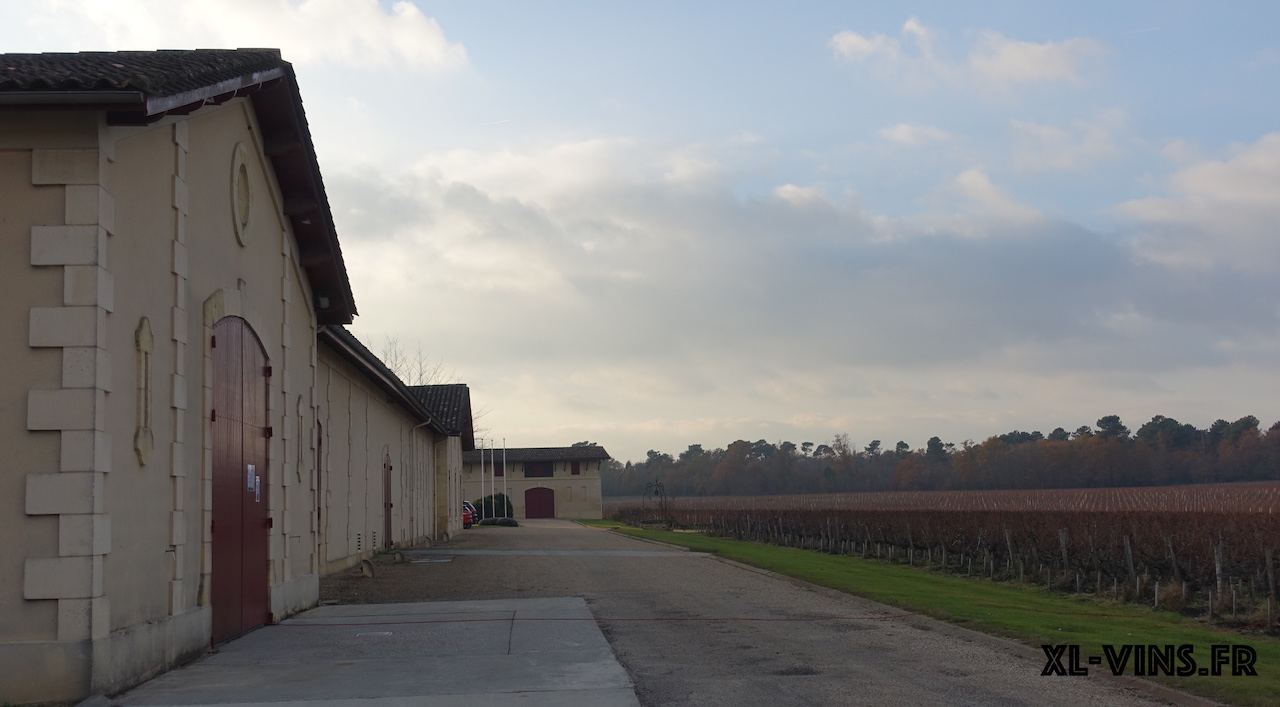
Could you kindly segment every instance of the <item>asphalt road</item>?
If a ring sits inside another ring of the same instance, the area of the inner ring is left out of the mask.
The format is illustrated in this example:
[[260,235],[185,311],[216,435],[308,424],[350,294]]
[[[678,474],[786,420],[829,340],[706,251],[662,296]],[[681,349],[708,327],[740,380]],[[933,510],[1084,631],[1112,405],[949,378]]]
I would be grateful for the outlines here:
[[518,528],[476,527],[427,552],[406,552],[404,564],[379,561],[374,579],[349,572],[322,580],[322,600],[361,603],[541,597],[583,597],[635,687],[643,706],[707,705],[1065,705],[1157,705],[1170,703],[1115,682],[1093,677],[1040,677],[1044,660],[1031,651],[860,598],[804,586],[695,553],[686,552],[563,521],[532,521]]

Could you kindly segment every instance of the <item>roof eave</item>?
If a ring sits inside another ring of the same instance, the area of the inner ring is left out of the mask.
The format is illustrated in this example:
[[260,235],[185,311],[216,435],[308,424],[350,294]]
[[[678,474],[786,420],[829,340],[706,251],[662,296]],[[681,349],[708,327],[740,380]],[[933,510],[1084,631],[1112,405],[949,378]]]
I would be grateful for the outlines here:
[[263,89],[250,95],[263,132],[263,146],[277,175],[284,197],[283,211],[290,220],[300,248],[299,258],[311,281],[318,324],[351,324],[357,311],[311,135],[307,123],[295,77],[290,70],[282,81],[265,84]]
[[109,125],[150,125],[170,115],[186,115],[207,106],[218,105],[237,97],[249,97],[263,129],[264,146],[283,194],[285,215],[289,218],[299,245],[299,258],[311,284],[318,324],[351,324],[357,312],[350,283],[297,83],[290,64],[210,84],[201,88],[167,96],[150,96],[137,90],[0,90],[0,110],[53,110],[104,111]]
[[235,94],[243,89],[260,89],[270,82],[282,79],[287,75],[283,66],[215,83],[196,90],[165,96],[147,97],[146,108],[148,115],[163,114],[195,104],[209,104],[229,94]]
[[402,407],[419,416],[423,423],[439,434],[447,436],[445,428],[437,421],[435,417],[381,361],[356,340],[354,336],[341,327],[323,326],[317,332],[317,339],[327,345],[372,381]]
[[144,92],[132,90],[104,91],[83,90],[78,91],[40,90],[38,91],[0,91],[0,106],[20,108],[24,107],[37,108],[64,107],[79,109],[121,110],[121,106],[138,106],[145,107],[147,101]]
[[207,105],[217,105],[238,96],[248,95],[286,77],[288,73],[282,66],[217,82],[189,91],[163,96],[150,95],[140,90],[12,90],[0,91],[0,106],[9,107],[91,109],[107,109],[109,123],[117,125],[145,125],[154,123],[171,114],[186,115]]
[[[580,461],[584,462],[597,461],[603,462],[612,458],[602,446],[593,447],[540,447],[534,448],[522,447],[502,450],[511,462],[542,461],[563,462]],[[479,461],[479,455],[476,450],[464,454],[464,462],[473,463]],[[587,453],[587,450],[594,450],[594,453]]]

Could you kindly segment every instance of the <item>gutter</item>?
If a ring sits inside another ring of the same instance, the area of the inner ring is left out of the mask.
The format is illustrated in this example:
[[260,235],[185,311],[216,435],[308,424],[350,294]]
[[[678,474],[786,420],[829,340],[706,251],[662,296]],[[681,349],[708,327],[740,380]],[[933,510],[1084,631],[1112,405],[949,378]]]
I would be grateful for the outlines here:
[[332,349],[390,396],[403,407],[416,414],[425,422],[417,428],[426,425],[443,436],[449,436],[445,429],[416,397],[412,394],[398,377],[360,343],[355,337],[340,326],[320,326],[316,338]]
[[0,91],[0,106],[73,106],[100,105],[117,107],[122,105],[143,106],[147,103],[146,95],[139,91],[68,91],[51,90],[47,91]]
[[139,90],[0,90],[0,106],[31,106],[35,107],[62,106],[82,108],[91,106],[130,107],[128,113],[140,117],[146,122],[154,122],[173,110],[185,114],[208,103],[221,103],[243,91],[261,89],[286,76],[284,68],[273,68],[207,85],[194,90],[163,96],[150,95]]

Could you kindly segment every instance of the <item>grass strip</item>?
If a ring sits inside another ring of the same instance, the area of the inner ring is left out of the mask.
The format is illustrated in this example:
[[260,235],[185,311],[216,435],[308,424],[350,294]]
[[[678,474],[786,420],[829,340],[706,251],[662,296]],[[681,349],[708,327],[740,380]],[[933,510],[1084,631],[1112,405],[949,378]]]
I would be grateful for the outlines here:
[[[622,534],[657,540],[722,557],[929,616],[978,631],[1019,640],[1038,647],[1043,644],[1080,644],[1082,656],[1103,656],[1102,644],[1195,645],[1194,657],[1201,668],[1208,665],[1211,644],[1245,644],[1257,651],[1256,676],[1231,677],[1229,666],[1221,677],[1151,677],[1147,679],[1206,697],[1242,705],[1274,705],[1280,702],[1280,641],[1263,635],[1247,636],[1208,628],[1203,622],[1172,612],[1049,592],[1037,586],[975,580],[887,562],[708,536],[698,533],[634,529],[611,521],[582,521],[589,526],[615,529]],[[1089,670],[1107,670],[1106,662]],[[1132,675],[1132,660],[1125,673]]]

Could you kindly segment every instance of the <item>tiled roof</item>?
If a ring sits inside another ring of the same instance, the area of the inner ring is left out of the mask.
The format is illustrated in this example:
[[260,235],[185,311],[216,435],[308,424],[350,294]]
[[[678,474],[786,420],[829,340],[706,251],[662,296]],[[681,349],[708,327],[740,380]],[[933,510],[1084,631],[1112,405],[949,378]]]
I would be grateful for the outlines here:
[[[587,461],[606,460],[612,458],[602,446],[593,446],[538,448],[507,448],[505,453],[507,462],[544,461]],[[463,453],[463,462],[480,462],[480,450]],[[502,459],[503,450],[499,448],[494,450],[495,459]],[[486,464],[489,458],[487,449],[485,455]]]
[[451,436],[461,436],[464,450],[474,449],[474,435],[469,390],[467,384],[440,384],[434,385],[408,386],[410,390],[433,415],[445,429],[446,433]]
[[213,50],[215,49],[189,50],[15,54],[0,54],[0,91],[76,91],[135,90],[151,96],[168,96],[195,91],[208,86],[254,74],[282,69],[286,64],[276,49]]
[[282,211],[290,220],[299,245],[299,260],[306,270],[314,296],[318,321],[323,324],[351,323],[356,308],[297,82],[291,65],[275,49],[201,50],[188,50],[22,54],[0,54],[0,110],[29,111],[95,111],[104,113],[108,125],[150,125],[168,116],[180,116],[239,97],[251,100],[262,135],[262,148],[275,173],[283,198]]

